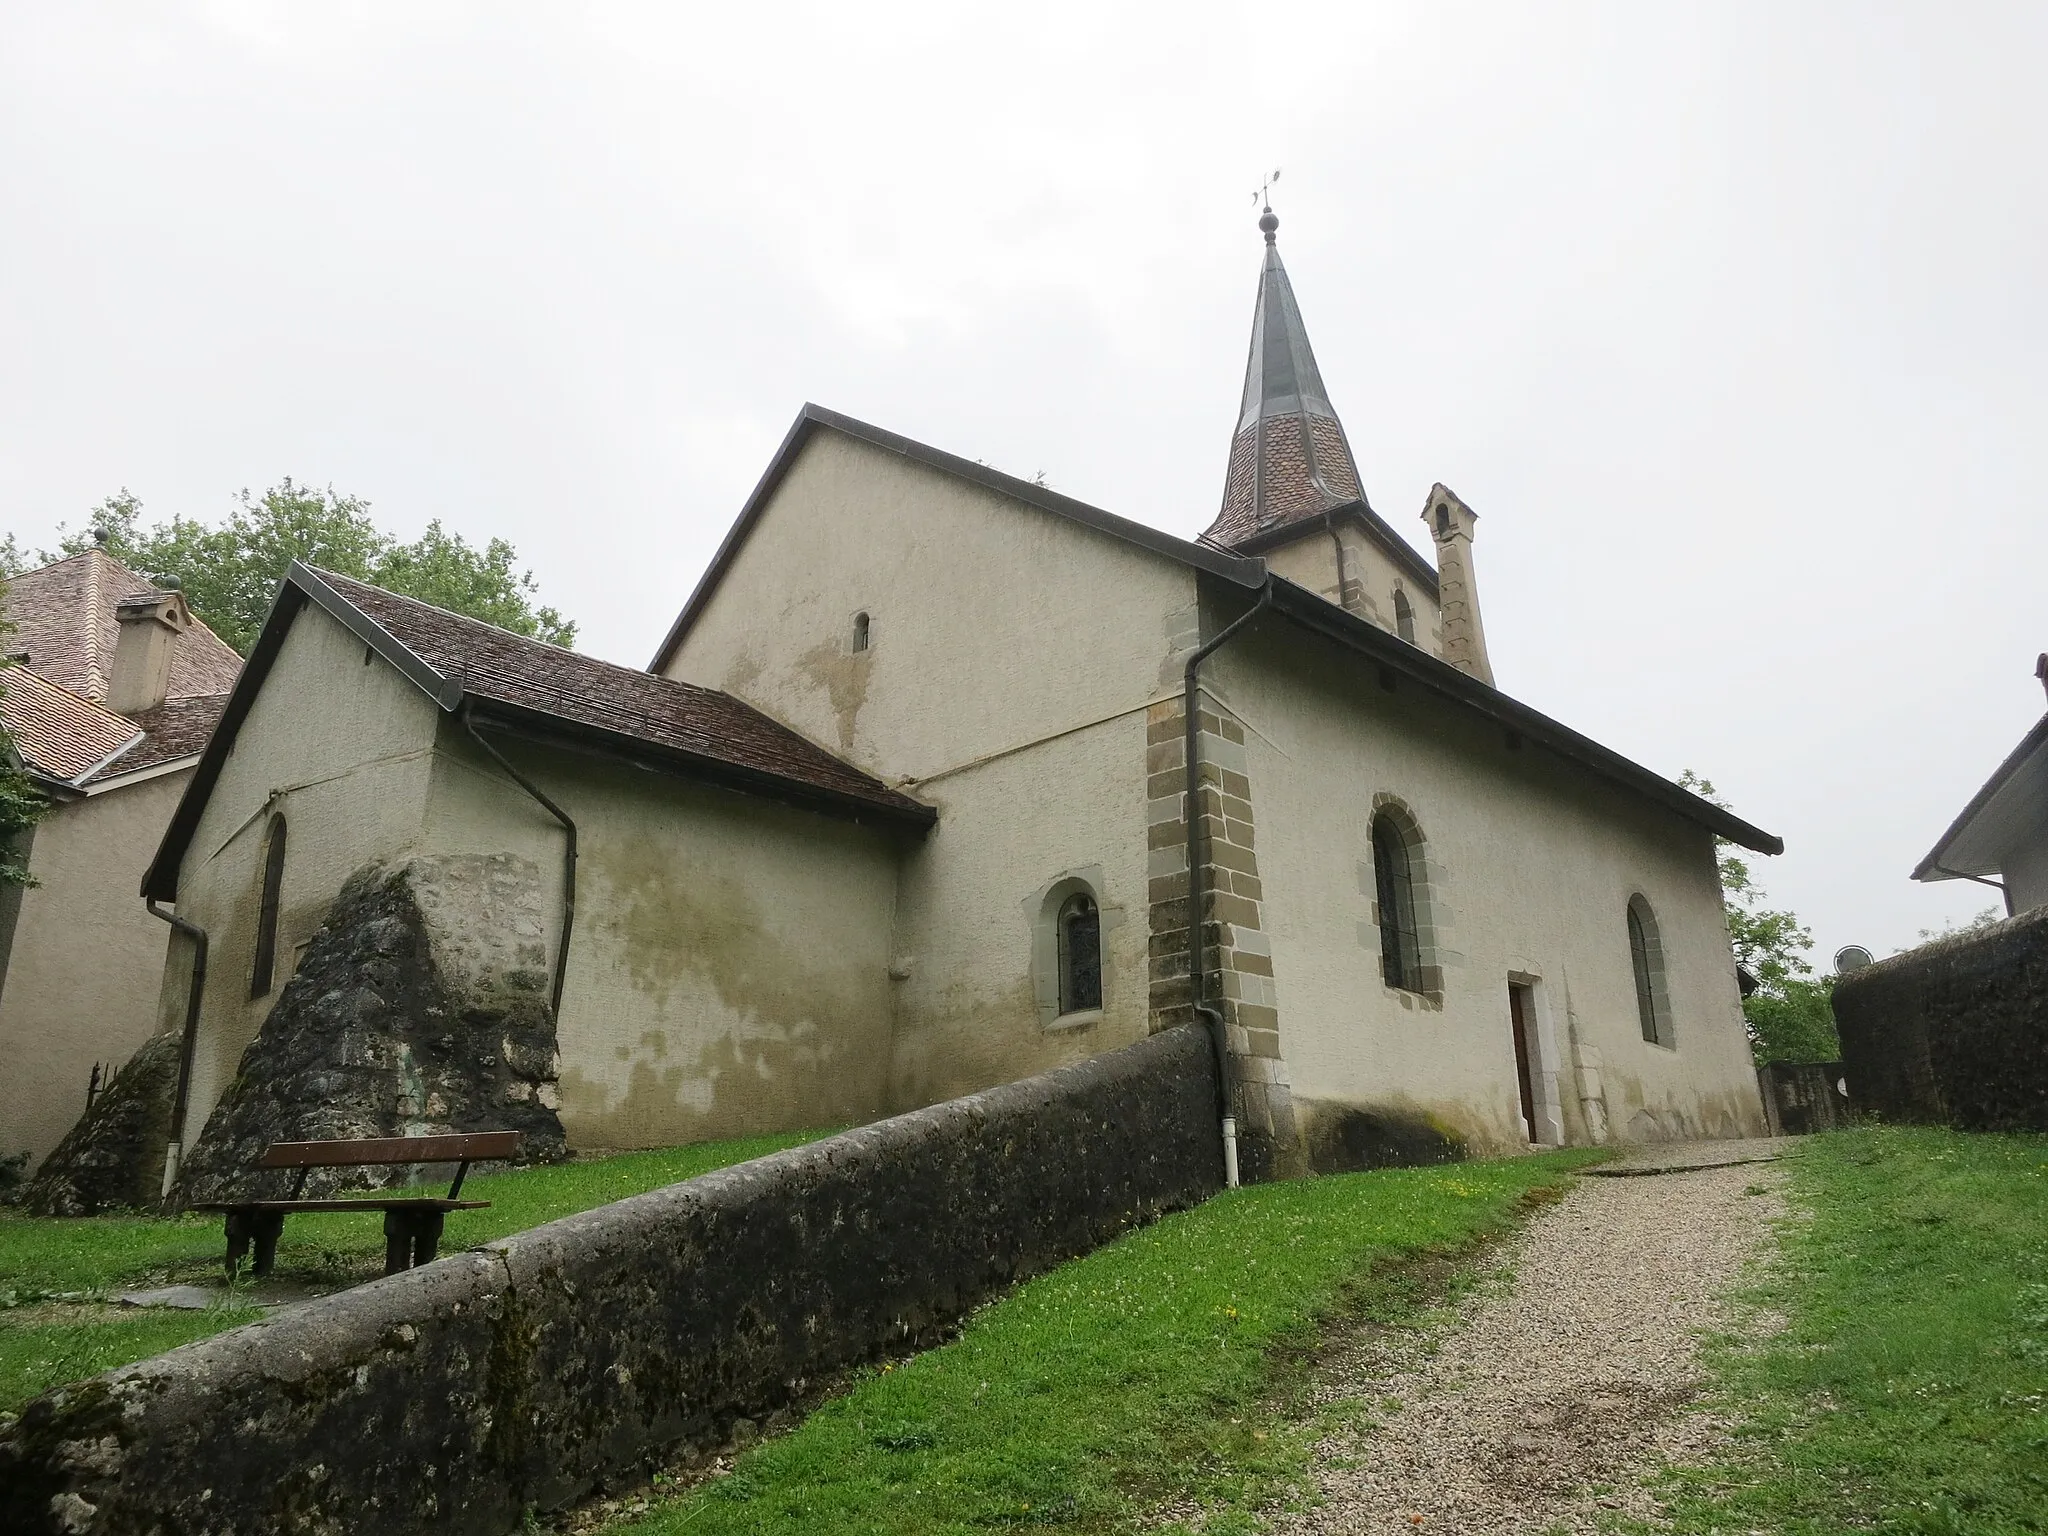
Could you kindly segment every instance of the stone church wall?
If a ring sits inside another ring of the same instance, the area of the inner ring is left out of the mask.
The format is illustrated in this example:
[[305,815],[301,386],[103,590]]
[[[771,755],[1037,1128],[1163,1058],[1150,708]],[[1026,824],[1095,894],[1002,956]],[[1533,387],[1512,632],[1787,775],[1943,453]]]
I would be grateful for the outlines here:
[[[1523,1140],[1508,987],[1522,985],[1533,1012],[1537,1119],[1572,1143],[1761,1134],[1762,1104],[1742,1022],[1710,834],[1550,756],[1349,652],[1262,628],[1231,644],[1206,670],[1221,704],[1241,725],[1257,809],[1256,854],[1291,1098],[1310,1149],[1357,1143],[1407,1160],[1520,1151]],[[1383,981],[1370,825],[1379,809],[1395,809],[1415,835],[1423,986],[1410,992]],[[1625,916],[1634,894],[1648,898],[1661,932],[1662,979],[1675,1032],[1670,1048],[1641,1038]]]
[[0,1529],[35,1536],[89,1529],[101,1536],[180,1530],[308,1535],[346,1528],[406,1536],[497,1536],[518,1529],[526,1509],[559,1507],[604,1482],[631,1482],[671,1447],[720,1445],[740,1418],[759,1419],[851,1365],[937,1340],[992,1293],[1214,1192],[1221,1179],[1210,1046],[1191,1026],[1162,1033],[1118,1052],[565,1219],[43,1396],[0,1434]]

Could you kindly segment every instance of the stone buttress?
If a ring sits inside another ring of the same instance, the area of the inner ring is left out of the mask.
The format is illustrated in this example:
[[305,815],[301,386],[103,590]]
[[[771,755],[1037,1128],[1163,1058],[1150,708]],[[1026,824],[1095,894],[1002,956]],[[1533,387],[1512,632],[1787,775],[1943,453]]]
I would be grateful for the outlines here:
[[[1204,862],[1205,977],[1201,995],[1218,1006],[1226,1020],[1243,1177],[1252,1181],[1301,1171],[1300,1141],[1281,1041],[1271,947],[1261,921],[1263,895],[1255,847],[1255,826],[1244,727],[1204,694],[1198,716],[1199,802]],[[1179,699],[1152,704],[1147,715],[1150,1025],[1155,1032],[1195,1018],[1189,976],[1188,876],[1186,848],[1184,709]]]

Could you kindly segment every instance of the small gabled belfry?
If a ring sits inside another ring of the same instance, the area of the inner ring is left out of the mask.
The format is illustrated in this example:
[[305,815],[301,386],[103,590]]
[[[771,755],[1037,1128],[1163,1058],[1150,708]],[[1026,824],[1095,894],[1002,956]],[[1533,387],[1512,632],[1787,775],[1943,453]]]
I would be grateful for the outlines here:
[[1234,547],[1292,523],[1318,519],[1338,508],[1365,501],[1360,475],[1342,425],[1327,396],[1292,287],[1276,246],[1278,220],[1268,205],[1258,221],[1266,242],[1239,419],[1230,452],[1222,508],[1203,537],[1217,544]]

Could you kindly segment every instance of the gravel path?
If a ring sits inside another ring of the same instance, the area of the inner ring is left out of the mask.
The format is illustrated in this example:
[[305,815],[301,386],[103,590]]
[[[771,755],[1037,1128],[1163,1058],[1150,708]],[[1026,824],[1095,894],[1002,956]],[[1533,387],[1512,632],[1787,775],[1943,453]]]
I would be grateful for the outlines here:
[[1318,1397],[1328,1405],[1358,1399],[1377,1406],[1377,1417],[1355,1420],[1317,1448],[1321,1505],[1278,1518],[1279,1533],[1515,1533],[1594,1532],[1618,1514],[1653,1518],[1657,1505],[1637,1483],[1658,1462],[1700,1460],[1726,1432],[1726,1426],[1688,1407],[1700,1388],[1696,1331],[1725,1321],[1720,1299],[1770,1240],[1770,1223],[1782,1213],[1779,1170],[1761,1163],[1581,1182],[1493,1258],[1486,1281],[1461,1304],[1449,1326],[1418,1339],[1375,1335],[1338,1349],[1319,1374]]

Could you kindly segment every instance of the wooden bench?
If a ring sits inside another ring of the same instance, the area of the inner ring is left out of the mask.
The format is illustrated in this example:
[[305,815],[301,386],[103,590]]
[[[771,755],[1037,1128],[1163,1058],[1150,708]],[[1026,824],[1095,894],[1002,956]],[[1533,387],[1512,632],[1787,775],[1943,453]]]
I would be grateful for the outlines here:
[[[193,1209],[225,1212],[227,1273],[232,1281],[245,1254],[254,1246],[253,1275],[260,1277],[270,1273],[286,1216],[297,1213],[384,1211],[387,1275],[434,1260],[447,1211],[488,1208],[490,1202],[458,1198],[470,1162],[510,1158],[518,1153],[521,1133],[508,1131],[417,1137],[272,1143],[258,1162],[261,1169],[291,1168],[299,1170],[286,1199],[207,1202]],[[459,1164],[446,1197],[365,1195],[351,1198],[300,1199],[309,1173],[316,1168],[448,1163]]]

